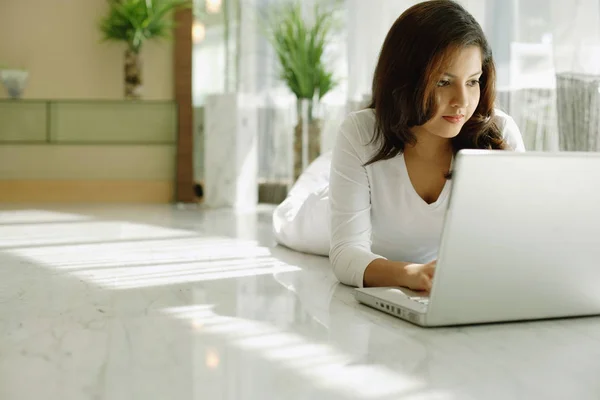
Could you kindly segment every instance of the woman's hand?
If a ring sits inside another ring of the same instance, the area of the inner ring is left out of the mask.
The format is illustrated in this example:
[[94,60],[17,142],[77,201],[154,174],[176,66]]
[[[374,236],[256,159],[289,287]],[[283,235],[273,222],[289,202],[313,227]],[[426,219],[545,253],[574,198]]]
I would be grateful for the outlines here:
[[407,264],[404,268],[404,275],[402,281],[402,286],[408,287],[410,289],[418,291],[425,291],[429,292],[431,290],[437,259],[427,264]]
[[376,259],[369,264],[366,269],[363,280],[365,287],[406,287],[413,290],[420,291],[430,291],[431,287],[437,260],[426,264],[420,264],[405,262],[391,261],[384,259]]

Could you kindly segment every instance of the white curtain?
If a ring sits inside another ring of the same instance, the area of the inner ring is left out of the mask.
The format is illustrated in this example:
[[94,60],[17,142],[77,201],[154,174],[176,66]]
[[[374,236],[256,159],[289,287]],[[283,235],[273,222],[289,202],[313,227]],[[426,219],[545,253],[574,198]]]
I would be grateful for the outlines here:
[[553,62],[553,43],[552,32],[553,24],[549,3],[544,0],[486,0],[485,5],[485,19],[483,25],[487,37],[493,50],[498,72],[498,97],[497,106],[510,114],[521,129],[527,150],[558,150],[558,136],[556,114],[556,105],[555,74]]
[[557,116],[561,149],[576,151],[600,151],[600,0],[579,0],[572,2],[552,0],[552,8],[554,61],[556,73]]
[[[259,22],[258,18],[273,7],[277,7],[291,0],[253,0],[241,2],[241,23],[238,91],[252,93],[257,97],[259,124],[259,181],[264,182],[289,184],[292,176],[292,137],[297,119],[296,98],[279,77],[279,65],[273,50],[266,40],[260,33],[258,28]],[[312,8],[317,2],[320,6],[329,8],[337,13],[342,26],[334,34],[332,44],[326,50],[326,62],[333,70],[340,83],[336,88],[326,95],[315,114],[324,120],[324,131],[322,135],[322,151],[327,151],[332,145],[333,132],[337,129],[337,122],[342,120],[346,102],[346,96],[348,81],[346,46],[344,41],[346,34],[345,7],[334,8],[335,0],[303,0],[302,5],[309,19]]]
[[370,94],[373,73],[382,44],[388,31],[402,12],[413,5],[419,2],[419,0],[374,0],[370,1],[358,0],[346,0],[347,12],[347,57],[348,79],[347,99],[357,105],[365,101]]
[[[599,129],[600,117],[600,0],[458,0],[481,24],[493,50],[498,72],[498,106],[510,114],[521,128],[527,150],[600,150]],[[290,177],[291,139],[296,118],[295,98],[278,77],[278,65],[272,49],[258,31],[257,12],[289,0],[244,0],[239,3],[239,25],[236,46],[235,90],[256,94],[259,106],[259,154],[260,162],[259,173],[261,181],[284,181]],[[339,124],[348,112],[363,106],[370,97],[372,76],[382,43],[390,27],[400,14],[420,0],[344,0],[340,9],[343,26],[328,50],[329,63],[342,83],[323,99],[321,114],[325,121],[321,148],[327,152],[331,147]],[[204,70],[210,68],[211,73],[198,80],[195,99],[202,99],[201,88],[219,90],[227,85],[219,81],[221,62],[214,59],[225,53],[221,46],[208,31],[206,48],[195,50],[195,60],[205,60]],[[331,0],[311,0],[303,4],[308,10],[315,1],[323,3]]]

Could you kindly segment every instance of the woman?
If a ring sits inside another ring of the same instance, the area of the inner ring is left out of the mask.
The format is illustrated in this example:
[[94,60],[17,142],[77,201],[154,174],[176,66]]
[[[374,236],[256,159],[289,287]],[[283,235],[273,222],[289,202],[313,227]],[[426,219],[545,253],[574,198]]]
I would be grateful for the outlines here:
[[330,175],[313,182],[319,187],[307,197],[298,195],[299,187],[306,186],[321,160],[305,172],[288,198],[274,213],[274,228],[278,242],[296,250],[320,254],[328,252],[336,277],[344,284],[355,286],[402,286],[417,290],[430,290],[433,278],[439,242],[450,190],[452,165],[455,154],[465,148],[525,151],[519,130],[512,118],[494,108],[495,94],[495,69],[490,48],[479,24],[463,7],[451,0],[431,0],[412,6],[396,20],[385,39],[374,74],[372,102],[367,109],[350,114],[341,125],[331,158]]

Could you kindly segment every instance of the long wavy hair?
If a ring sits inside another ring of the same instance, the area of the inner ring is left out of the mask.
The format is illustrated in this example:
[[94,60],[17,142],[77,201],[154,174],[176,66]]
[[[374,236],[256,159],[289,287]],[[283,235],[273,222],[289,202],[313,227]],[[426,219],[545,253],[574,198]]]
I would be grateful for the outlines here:
[[385,38],[374,74],[372,88],[373,98],[368,108],[375,109],[376,123],[371,142],[378,144],[378,150],[365,165],[392,158],[404,151],[406,144],[414,145],[417,139],[410,128],[422,125],[432,118],[436,111],[435,90],[445,68],[460,49],[471,46],[480,47],[482,54],[482,75],[480,79],[480,99],[474,114],[465,124],[458,135],[451,139],[454,153],[466,148],[485,149],[506,149],[499,127],[494,121],[495,86],[496,74],[491,49],[481,27],[472,15],[453,0],[430,0],[418,4],[405,11],[395,22]]

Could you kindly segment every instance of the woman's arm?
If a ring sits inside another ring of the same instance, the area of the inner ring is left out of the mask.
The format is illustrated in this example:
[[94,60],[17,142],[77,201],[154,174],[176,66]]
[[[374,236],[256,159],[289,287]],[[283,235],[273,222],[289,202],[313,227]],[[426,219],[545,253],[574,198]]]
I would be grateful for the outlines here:
[[370,186],[366,169],[363,165],[362,154],[364,146],[360,141],[359,129],[351,113],[340,127],[332,153],[332,159],[330,173],[329,198],[330,216],[330,248],[329,255],[333,270],[339,281],[347,285],[359,287],[363,287],[363,276],[366,268],[373,260],[384,257],[371,252],[371,219]]
[[435,263],[423,265],[404,262],[390,261],[371,251],[371,208],[370,183],[366,169],[363,165],[366,157],[364,152],[366,139],[362,138],[358,130],[362,128],[354,119],[355,115],[350,115],[343,123],[338,133],[333,151],[330,176],[329,201],[331,216],[331,240],[329,253],[334,272],[339,281],[347,285],[359,287],[368,286],[404,286],[417,290],[426,290],[430,287]]

